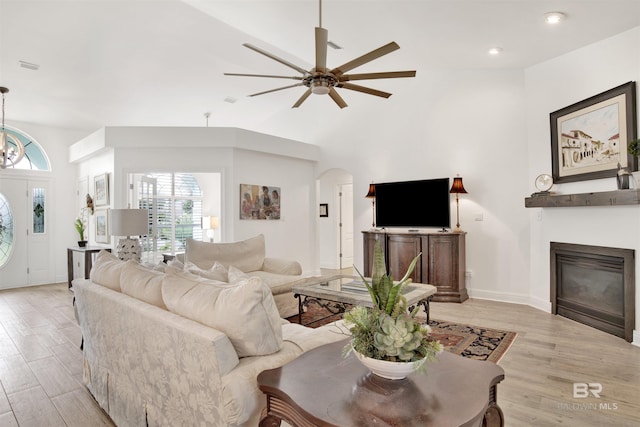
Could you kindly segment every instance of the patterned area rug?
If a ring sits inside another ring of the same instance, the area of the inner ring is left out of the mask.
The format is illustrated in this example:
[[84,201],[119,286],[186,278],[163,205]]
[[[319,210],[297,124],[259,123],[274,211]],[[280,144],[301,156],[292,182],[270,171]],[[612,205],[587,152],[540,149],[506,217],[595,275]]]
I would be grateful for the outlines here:
[[[487,328],[431,319],[429,324],[432,329],[431,335],[439,341],[447,351],[469,358],[497,363],[501,360],[516,338],[518,333]],[[315,328],[325,324],[342,318],[342,314],[333,315],[322,308],[312,306],[302,315],[302,324]],[[298,323],[298,315],[286,319],[293,323]]]
[[431,319],[429,324],[432,329],[431,335],[435,338],[438,339],[447,351],[472,359],[490,361],[494,363],[498,363],[506,353],[516,338],[518,333],[475,326],[458,324],[451,322],[442,321]]

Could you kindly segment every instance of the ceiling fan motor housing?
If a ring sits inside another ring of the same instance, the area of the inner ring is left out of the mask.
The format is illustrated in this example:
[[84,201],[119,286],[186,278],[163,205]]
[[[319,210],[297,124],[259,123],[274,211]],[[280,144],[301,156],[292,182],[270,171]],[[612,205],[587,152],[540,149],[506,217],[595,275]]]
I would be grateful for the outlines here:
[[316,94],[325,95],[329,93],[331,89],[337,85],[338,80],[333,74],[329,73],[327,74],[317,73],[317,74],[308,76],[303,80],[303,84],[307,87],[310,88],[312,93]]

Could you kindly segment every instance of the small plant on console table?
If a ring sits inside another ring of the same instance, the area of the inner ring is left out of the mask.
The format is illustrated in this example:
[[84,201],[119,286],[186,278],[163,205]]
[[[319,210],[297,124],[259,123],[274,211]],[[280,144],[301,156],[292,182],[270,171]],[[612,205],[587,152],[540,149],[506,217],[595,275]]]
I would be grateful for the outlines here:
[[86,210],[82,209],[79,216],[74,220],[74,226],[76,230],[79,235],[79,239],[78,243],[79,247],[85,247],[87,242],[85,239],[85,234],[87,223],[87,219]]
[[[352,334],[351,342],[344,349],[345,357],[353,350],[360,361],[377,375],[390,379],[401,379],[414,370],[426,372],[426,362],[435,360],[436,355],[443,350],[441,344],[429,336],[430,330],[429,326],[414,319],[420,307],[418,305],[410,312],[402,292],[411,281],[410,277],[421,254],[415,257],[401,281],[395,283],[390,274],[387,274],[384,257],[380,244],[375,242],[372,276],[369,281],[356,269],[367,289],[373,302],[373,307],[356,306],[346,313],[344,319]],[[397,374],[387,372],[399,368],[402,372]]]

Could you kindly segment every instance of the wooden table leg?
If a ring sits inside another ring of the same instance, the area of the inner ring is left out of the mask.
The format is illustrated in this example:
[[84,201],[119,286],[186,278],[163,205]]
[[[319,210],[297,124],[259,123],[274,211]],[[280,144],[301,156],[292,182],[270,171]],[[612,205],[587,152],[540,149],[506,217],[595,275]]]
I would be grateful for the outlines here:
[[73,274],[73,266],[74,268],[73,261],[73,252],[70,248],[67,251],[67,258],[68,278],[68,288],[72,288]]
[[85,280],[90,278],[90,273],[92,266],[92,252],[90,251],[85,251],[84,270],[84,276]]
[[259,423],[259,427],[280,427],[281,423],[280,419],[270,414],[268,414],[268,410],[270,401],[269,396],[267,396],[267,405],[262,409]]
[[503,413],[501,409],[497,403],[497,385],[493,385],[490,389],[489,398],[489,405],[484,415],[482,427],[504,427],[504,417]]

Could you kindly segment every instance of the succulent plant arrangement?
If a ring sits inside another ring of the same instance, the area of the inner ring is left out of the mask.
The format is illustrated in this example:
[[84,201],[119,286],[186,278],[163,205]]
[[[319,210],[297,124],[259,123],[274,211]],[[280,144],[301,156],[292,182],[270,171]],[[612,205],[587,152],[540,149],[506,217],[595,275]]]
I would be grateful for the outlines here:
[[352,340],[345,348],[345,355],[353,350],[369,358],[394,362],[412,362],[421,361],[420,367],[426,366],[424,362],[434,360],[437,353],[443,350],[440,343],[429,336],[430,329],[428,325],[420,323],[415,317],[419,309],[418,305],[410,312],[407,306],[407,302],[402,292],[411,281],[410,277],[421,254],[414,258],[403,278],[398,282],[394,282],[390,274],[387,274],[383,253],[380,244],[375,242],[372,276],[370,280],[366,279],[356,268],[370,295],[373,302],[373,307],[356,306],[346,313],[344,319],[352,334]]

